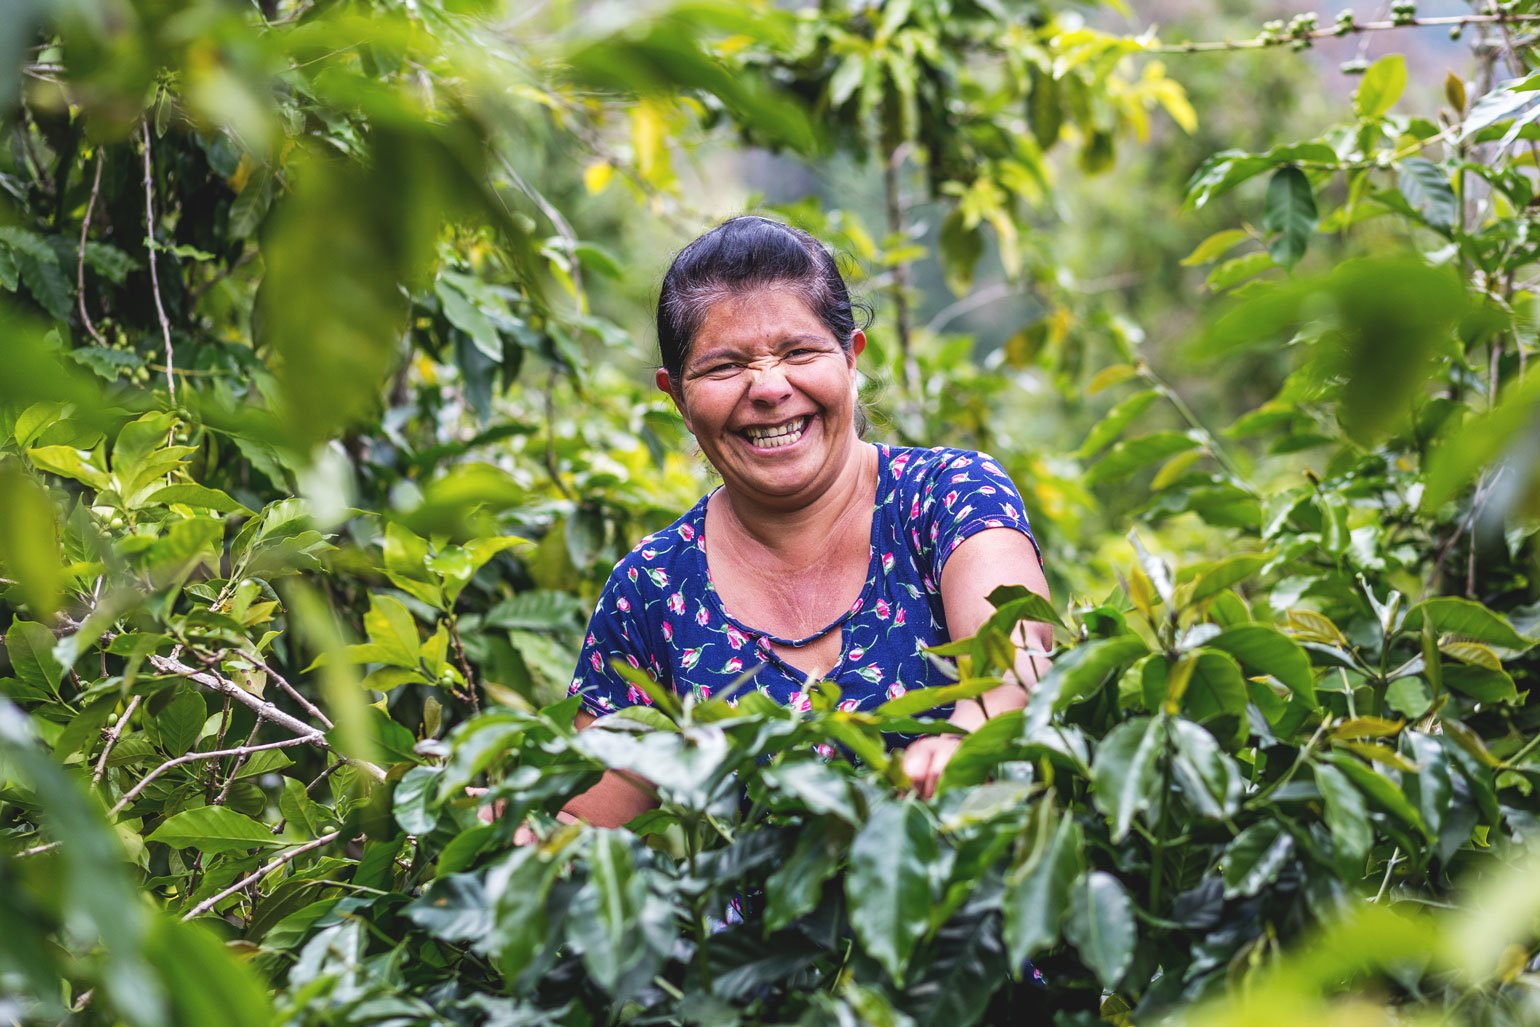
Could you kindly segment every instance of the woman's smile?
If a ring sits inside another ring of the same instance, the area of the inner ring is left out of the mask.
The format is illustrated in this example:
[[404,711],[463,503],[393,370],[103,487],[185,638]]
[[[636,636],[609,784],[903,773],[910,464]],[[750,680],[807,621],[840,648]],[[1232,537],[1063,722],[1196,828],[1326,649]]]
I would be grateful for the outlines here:
[[822,495],[848,464],[860,441],[854,429],[857,376],[854,363],[866,340],[858,331],[844,347],[795,291],[767,288],[720,300],[708,309],[686,360],[677,391],[665,374],[659,374],[659,385],[673,397],[706,458],[721,475],[728,490],[742,499],[781,506],[805,502]]

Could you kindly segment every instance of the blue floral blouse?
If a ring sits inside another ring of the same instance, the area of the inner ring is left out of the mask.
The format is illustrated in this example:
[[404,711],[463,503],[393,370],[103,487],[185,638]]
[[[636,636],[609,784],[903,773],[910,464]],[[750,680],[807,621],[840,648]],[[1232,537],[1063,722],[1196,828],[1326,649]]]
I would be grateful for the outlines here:
[[950,683],[922,651],[949,641],[938,583],[947,558],[965,538],[989,528],[1012,528],[1033,539],[1022,499],[1004,470],[988,455],[950,448],[879,447],[878,499],[872,520],[870,561],[866,586],[850,608],[824,630],[802,640],[779,638],[738,619],[723,604],[707,569],[705,527],[708,495],[667,528],[645,538],[615,566],[599,598],[568,694],[581,694],[586,708],[597,716],[651,700],[610,666],[612,660],[626,663],[682,695],[688,688],[701,700],[752,673],[752,686],[781,704],[805,710],[811,705],[804,673],[783,661],[769,643],[790,647],[808,644],[828,631],[843,627],[841,658],[825,677],[840,686],[844,710],[869,710],[909,689]]

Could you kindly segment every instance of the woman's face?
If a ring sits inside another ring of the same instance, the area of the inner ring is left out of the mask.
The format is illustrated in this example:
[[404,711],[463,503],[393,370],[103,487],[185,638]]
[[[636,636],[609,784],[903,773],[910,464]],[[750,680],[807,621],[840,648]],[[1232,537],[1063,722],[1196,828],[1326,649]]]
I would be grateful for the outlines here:
[[856,357],[865,346],[865,335],[856,331],[848,353],[796,293],[771,287],[723,300],[710,307],[688,353],[677,392],[664,371],[658,371],[658,386],[672,397],[706,456],[735,495],[784,508],[810,503],[834,482],[860,443],[854,428],[857,388]]

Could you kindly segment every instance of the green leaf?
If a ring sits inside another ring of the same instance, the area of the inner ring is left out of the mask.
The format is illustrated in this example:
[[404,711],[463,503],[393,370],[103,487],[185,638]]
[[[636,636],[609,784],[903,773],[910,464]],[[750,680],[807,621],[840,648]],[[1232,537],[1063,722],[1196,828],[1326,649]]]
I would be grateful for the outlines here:
[[1159,397],[1155,389],[1147,389],[1132,395],[1118,403],[1091,429],[1086,438],[1074,455],[1078,459],[1087,459],[1120,436],[1130,423]]
[[246,816],[224,806],[206,806],[180,812],[166,819],[146,840],[165,844],[174,848],[194,847],[206,853],[214,853],[262,847],[282,846],[286,843],[273,835],[269,829]]
[[1535,643],[1517,633],[1501,615],[1474,601],[1458,597],[1444,596],[1429,599],[1415,605],[1408,610],[1402,625],[1402,631],[1414,632],[1420,629],[1425,618],[1440,635],[1453,635],[1466,640],[1517,650],[1526,650]]
[[1210,262],[1250,237],[1243,229],[1227,229],[1214,233],[1204,240],[1186,257],[1180,261],[1181,266],[1194,266]]
[[284,778],[284,788],[279,798],[278,805],[280,813],[285,819],[290,827],[310,836],[316,836],[323,808],[309,797],[303,782],[293,777]]
[[1221,263],[1212,270],[1206,280],[1207,287],[1214,293],[1223,292],[1255,276],[1279,266],[1270,253],[1265,250],[1246,254]]
[[1540,376],[1529,375],[1521,382],[1512,384],[1503,391],[1495,407],[1475,414],[1444,435],[1432,449],[1428,460],[1424,491],[1419,507],[1424,514],[1434,512],[1494,461],[1511,440],[1531,424],[1534,410],[1540,403]]
[[1407,82],[1407,74],[1403,55],[1391,54],[1376,60],[1365,72],[1359,88],[1354,95],[1354,108],[1361,120],[1368,121],[1380,118],[1393,106],[1403,93]]
[[1397,186],[1409,205],[1421,213],[1431,227],[1444,231],[1452,230],[1458,214],[1458,202],[1448,176],[1434,164],[1422,157],[1409,157],[1397,163]]
[[850,848],[850,868],[845,881],[851,924],[864,949],[902,986],[907,961],[927,927],[932,898],[929,873],[938,856],[935,832],[921,807],[912,800],[882,803],[857,834]]
[[1219,716],[1243,713],[1249,700],[1249,693],[1240,668],[1230,655],[1222,651],[1203,650],[1199,653],[1183,695],[1183,709],[1192,720],[1202,723]]
[[647,879],[633,864],[629,847],[620,831],[595,831],[589,845],[589,877],[575,898],[568,922],[569,935],[581,946],[583,964],[605,990],[613,992],[621,977],[641,962],[646,948],[633,936],[641,921],[642,908],[647,896]]
[[1265,199],[1264,228],[1277,236],[1269,247],[1269,254],[1276,263],[1287,268],[1294,266],[1304,255],[1311,235],[1320,221],[1309,179],[1297,167],[1285,166],[1275,172],[1268,185]]
[[1373,833],[1363,795],[1339,768],[1327,764],[1318,764],[1313,767],[1316,782],[1325,800],[1325,822],[1331,834],[1337,855],[1338,871],[1351,879],[1356,880],[1363,870],[1363,862],[1373,842]]
[[1040,803],[1038,843],[1026,861],[1008,876],[1006,892],[1003,900],[1004,934],[1012,965],[1017,966],[1036,953],[1052,946],[1058,941],[1060,928],[1069,910],[1071,891],[1083,868],[1083,837],[1073,815],[1066,813],[1060,816],[1050,835],[1045,830],[1052,807],[1045,801]]
[[1034,689],[1029,702],[1029,709],[1038,710],[1050,707],[1055,710],[1062,710],[1099,688],[1108,675],[1121,670],[1148,652],[1148,646],[1136,635],[1128,634],[1113,638],[1093,640],[1079,645],[1054,660],[1051,668]]
[[411,669],[417,668],[419,662],[420,640],[413,616],[403,603],[392,597],[379,594],[370,594],[370,609],[364,614],[364,626],[372,644],[378,648],[379,661]]
[[1072,890],[1070,912],[1064,928],[1066,937],[1076,948],[1082,961],[1093,970],[1104,988],[1114,989],[1131,962],[1136,939],[1134,908],[1117,877],[1101,871],[1093,871],[1082,878]]
[[38,689],[43,689],[57,697],[59,684],[63,677],[65,669],[56,659],[53,653],[55,640],[52,632],[39,622],[18,620],[13,621],[5,636],[6,648],[13,672],[18,679]]
[[1119,843],[1130,829],[1134,815],[1154,804],[1160,797],[1161,784],[1158,766],[1167,738],[1164,718],[1133,718],[1114,727],[1096,748],[1091,770],[1093,799],[1097,807],[1112,820],[1112,840]]
[[1292,639],[1273,628],[1265,625],[1250,624],[1229,628],[1205,644],[1209,647],[1222,650],[1234,657],[1251,673],[1273,675],[1311,708],[1316,708],[1315,687],[1309,658],[1301,647]]
[[[427,542],[401,525],[391,521],[386,526],[383,552],[386,575],[394,585],[432,607],[443,608],[444,602],[440,586],[428,569],[429,556]],[[413,627],[411,647],[415,664],[416,641]]]
[[489,941],[498,953],[501,969],[506,979],[515,980],[547,944],[548,900],[553,883],[565,864],[566,860],[554,858],[544,847],[528,846],[523,854],[516,852],[510,855],[505,865],[496,866],[486,877],[493,890],[494,908],[494,925]]
[[796,845],[791,854],[769,875],[766,885],[766,926],[769,931],[776,931],[816,908],[822,895],[823,885],[837,870],[843,848],[833,836],[831,822],[825,817],[812,821],[798,831]]
[[1375,804],[1432,840],[1432,836],[1417,810],[1406,798],[1398,786],[1373,768],[1345,754],[1333,753],[1330,758],[1335,766],[1357,785]]
[[1219,561],[1212,565],[1199,576],[1191,596],[1191,602],[1199,602],[1232,587],[1250,577],[1264,566],[1271,557],[1267,554],[1238,554]]
[[1175,781],[1200,815],[1220,820],[1235,814],[1245,787],[1245,779],[1235,761],[1221,750],[1213,736],[1203,727],[1181,718],[1172,718],[1167,721],[1173,745],[1171,764]]
[[188,752],[196,742],[201,731],[209,716],[206,704],[201,694],[194,689],[187,689],[178,693],[156,718],[156,727],[160,735],[161,747],[171,756],[179,756]]
[[1483,703],[1511,702],[1516,699],[1518,694],[1513,678],[1504,671],[1475,666],[1445,666],[1442,671],[1443,682],[1446,687]]
[[274,1021],[274,1009],[264,980],[219,937],[198,923],[184,924],[164,915],[151,919],[151,930],[145,941],[144,952],[163,985],[176,1014],[167,1020],[179,1024],[219,1024],[223,1027],[262,1027]]
[[1084,480],[1089,484],[1113,481],[1126,477],[1156,462],[1178,453],[1197,447],[1200,443],[1189,434],[1176,432],[1157,432],[1119,442],[1086,473]]
[[69,446],[53,445],[30,449],[27,455],[34,465],[48,472],[80,481],[99,491],[109,488],[111,483],[108,474],[100,465],[99,453],[79,450]]
[[1225,849],[1220,859],[1225,898],[1252,897],[1277,878],[1293,851],[1293,838],[1277,821],[1265,820],[1252,825],[1235,837]]
[[57,522],[53,504],[45,490],[29,474],[13,466],[0,469],[0,509],[5,513],[0,519],[0,568],[4,568],[3,575],[19,582],[20,592],[34,617],[50,619],[59,605],[64,579],[59,550]]
[[254,512],[222,491],[194,483],[183,483],[163,487],[150,494],[145,505],[166,505],[177,503],[224,513],[243,513],[251,516]]

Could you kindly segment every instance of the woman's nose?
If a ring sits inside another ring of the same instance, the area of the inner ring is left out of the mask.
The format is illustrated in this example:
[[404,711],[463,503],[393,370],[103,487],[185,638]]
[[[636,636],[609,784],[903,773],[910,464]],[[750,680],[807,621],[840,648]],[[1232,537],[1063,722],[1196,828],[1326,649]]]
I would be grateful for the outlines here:
[[750,399],[759,402],[777,402],[789,395],[791,388],[782,362],[775,358],[762,361],[757,361],[748,367],[751,378],[748,393]]

